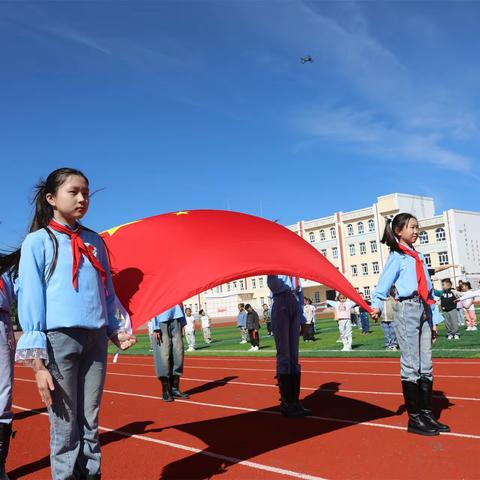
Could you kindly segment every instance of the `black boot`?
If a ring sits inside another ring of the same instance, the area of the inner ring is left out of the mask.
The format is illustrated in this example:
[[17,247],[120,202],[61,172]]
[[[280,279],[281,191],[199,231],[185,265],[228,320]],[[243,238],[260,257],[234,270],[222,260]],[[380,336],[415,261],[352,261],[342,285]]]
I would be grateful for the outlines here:
[[6,460],[8,455],[10,440],[12,433],[12,424],[0,423],[0,480],[7,480],[10,478],[6,475],[5,468]]
[[161,381],[163,393],[162,394],[162,400],[165,402],[172,402],[174,399],[171,393],[171,391],[170,382],[168,377],[160,377],[159,380]]
[[180,380],[180,376],[174,376],[172,377],[171,378],[171,393],[174,398],[179,398],[188,399],[189,395],[181,391],[179,387]]
[[432,396],[433,382],[425,378],[421,378],[418,383],[419,393],[419,403],[422,416],[425,422],[440,432],[450,432],[450,427],[438,421],[434,416],[432,410]]
[[419,402],[419,392],[417,383],[406,381],[402,381],[403,394],[404,396],[406,409],[409,415],[409,419],[407,431],[411,433],[427,436],[434,436],[439,434],[439,432],[424,420],[420,411]]
[[312,415],[312,411],[311,410],[304,407],[301,403],[299,399],[300,393],[301,378],[301,374],[299,371],[297,374],[293,374],[292,377],[292,381],[293,397],[295,406],[303,413],[303,416],[308,416]]
[[292,418],[299,418],[304,416],[303,412],[299,409],[295,403],[294,399],[292,382],[293,376],[286,374],[279,374],[277,377],[279,389],[281,397],[280,399],[281,403],[280,408],[282,415]]

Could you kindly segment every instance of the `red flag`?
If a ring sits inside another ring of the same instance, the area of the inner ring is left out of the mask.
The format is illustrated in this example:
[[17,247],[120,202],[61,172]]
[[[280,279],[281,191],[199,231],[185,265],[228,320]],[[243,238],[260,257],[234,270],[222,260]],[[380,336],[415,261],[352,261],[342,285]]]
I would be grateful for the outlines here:
[[320,252],[292,231],[276,223],[257,217],[237,212],[213,210],[192,210],[159,215],[116,227],[102,233],[109,251],[115,289],[118,297],[130,315],[134,329],[167,309],[199,293],[230,281],[250,276],[269,274],[283,274],[316,281],[340,292],[367,310],[371,309],[347,280]]

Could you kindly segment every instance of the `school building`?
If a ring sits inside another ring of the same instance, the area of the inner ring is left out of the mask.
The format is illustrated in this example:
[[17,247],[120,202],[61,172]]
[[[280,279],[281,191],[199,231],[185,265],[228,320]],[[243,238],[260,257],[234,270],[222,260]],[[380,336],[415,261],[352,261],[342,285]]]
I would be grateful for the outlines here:
[[[450,264],[457,266],[438,273],[434,278],[435,286],[439,287],[442,278],[450,277],[455,285],[460,280],[469,280],[474,288],[480,283],[480,212],[463,211],[451,209],[435,215],[435,206],[433,198],[407,194],[393,193],[379,197],[372,206],[349,212],[336,212],[329,216],[312,220],[301,220],[287,227],[318,249],[327,259],[341,271],[357,290],[369,298],[375,287],[388,256],[388,249],[380,243],[386,220],[393,217],[400,212],[410,212],[418,218],[420,226],[420,236],[415,247],[425,255],[428,265],[433,268]],[[237,314],[237,303],[249,303],[260,312],[262,304],[269,302],[269,291],[266,284],[266,276],[241,279],[219,286],[184,302],[196,312],[200,308],[205,308],[211,317],[229,317]],[[335,294],[325,286],[308,280],[303,280],[305,295],[318,303]]]

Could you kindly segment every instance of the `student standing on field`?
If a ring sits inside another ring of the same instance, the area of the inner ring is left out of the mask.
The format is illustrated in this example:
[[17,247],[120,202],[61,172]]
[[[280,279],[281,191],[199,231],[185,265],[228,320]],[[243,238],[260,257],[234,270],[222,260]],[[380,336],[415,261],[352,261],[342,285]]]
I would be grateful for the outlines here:
[[204,340],[206,344],[210,344],[212,342],[211,333],[211,322],[209,317],[203,309],[202,308],[199,312],[200,317],[203,336]]
[[260,342],[259,337],[259,332],[260,326],[259,317],[257,313],[249,303],[245,307],[247,314],[246,327],[248,332],[251,345],[250,351],[258,351]]
[[136,342],[136,338],[122,330],[116,316],[116,299],[111,277],[107,251],[99,235],[79,223],[89,209],[89,181],[81,171],[63,167],[49,174],[45,182],[40,182],[36,188],[34,216],[29,233],[22,244],[18,269],[18,313],[23,332],[17,345],[16,360],[32,366],[40,396],[48,409],[50,424],[50,458],[52,478],[56,480],[85,478],[100,479],[101,455],[98,428],[98,417],[106,373],[108,339],[121,349],[127,349]]
[[271,312],[270,308],[268,304],[264,304],[263,307],[263,319],[267,329],[267,335],[271,336],[272,334],[271,321]]
[[449,278],[442,280],[442,288],[443,290],[440,296],[441,308],[445,321],[445,326],[447,333],[447,340],[460,340],[459,332],[460,320],[460,315],[457,308],[457,300],[459,297],[456,292],[452,290],[452,284]]
[[245,309],[245,305],[243,303],[239,303],[241,304],[238,304],[238,308],[239,312],[237,316],[237,326],[240,330],[241,335],[241,339],[240,344],[244,344],[247,343],[248,332],[246,327],[247,313]]
[[180,379],[183,374],[184,362],[184,352],[183,333],[185,328],[186,322],[182,308],[177,305],[151,319],[152,329],[153,349],[156,375],[162,385],[162,400],[166,402],[170,402],[177,398],[189,398],[188,394],[183,393],[180,389]]
[[395,330],[401,353],[400,359],[402,387],[405,404],[409,419],[407,430],[412,433],[431,436],[451,430],[448,426],[439,422],[434,416],[432,410],[433,371],[432,358],[433,322],[432,317],[433,289],[426,263],[423,255],[415,250],[414,245],[419,235],[419,227],[417,219],[409,213],[399,213],[392,221],[388,219],[381,242],[390,247],[390,254],[373,295],[373,307],[372,319],[377,320],[381,315],[383,303],[388,297],[391,288],[395,284],[397,292],[395,315]]
[[187,352],[191,352],[195,350],[196,341],[195,336],[195,319],[190,308],[185,308],[185,318],[186,322],[185,329],[185,336],[187,341],[188,347]]

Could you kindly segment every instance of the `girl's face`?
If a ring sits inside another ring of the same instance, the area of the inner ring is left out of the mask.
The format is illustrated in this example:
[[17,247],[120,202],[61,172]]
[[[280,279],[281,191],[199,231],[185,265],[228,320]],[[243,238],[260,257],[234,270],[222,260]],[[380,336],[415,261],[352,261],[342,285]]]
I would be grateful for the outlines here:
[[47,202],[53,207],[55,219],[63,223],[67,223],[72,226],[87,213],[89,205],[89,187],[84,177],[77,175],[69,175],[66,179],[58,188],[55,194],[50,193],[46,195]]
[[338,298],[341,303],[346,302],[346,300],[347,300],[345,296],[341,295],[338,297]]
[[400,241],[409,245],[413,245],[418,238],[419,232],[419,227],[417,219],[411,218],[401,231],[396,232]]

